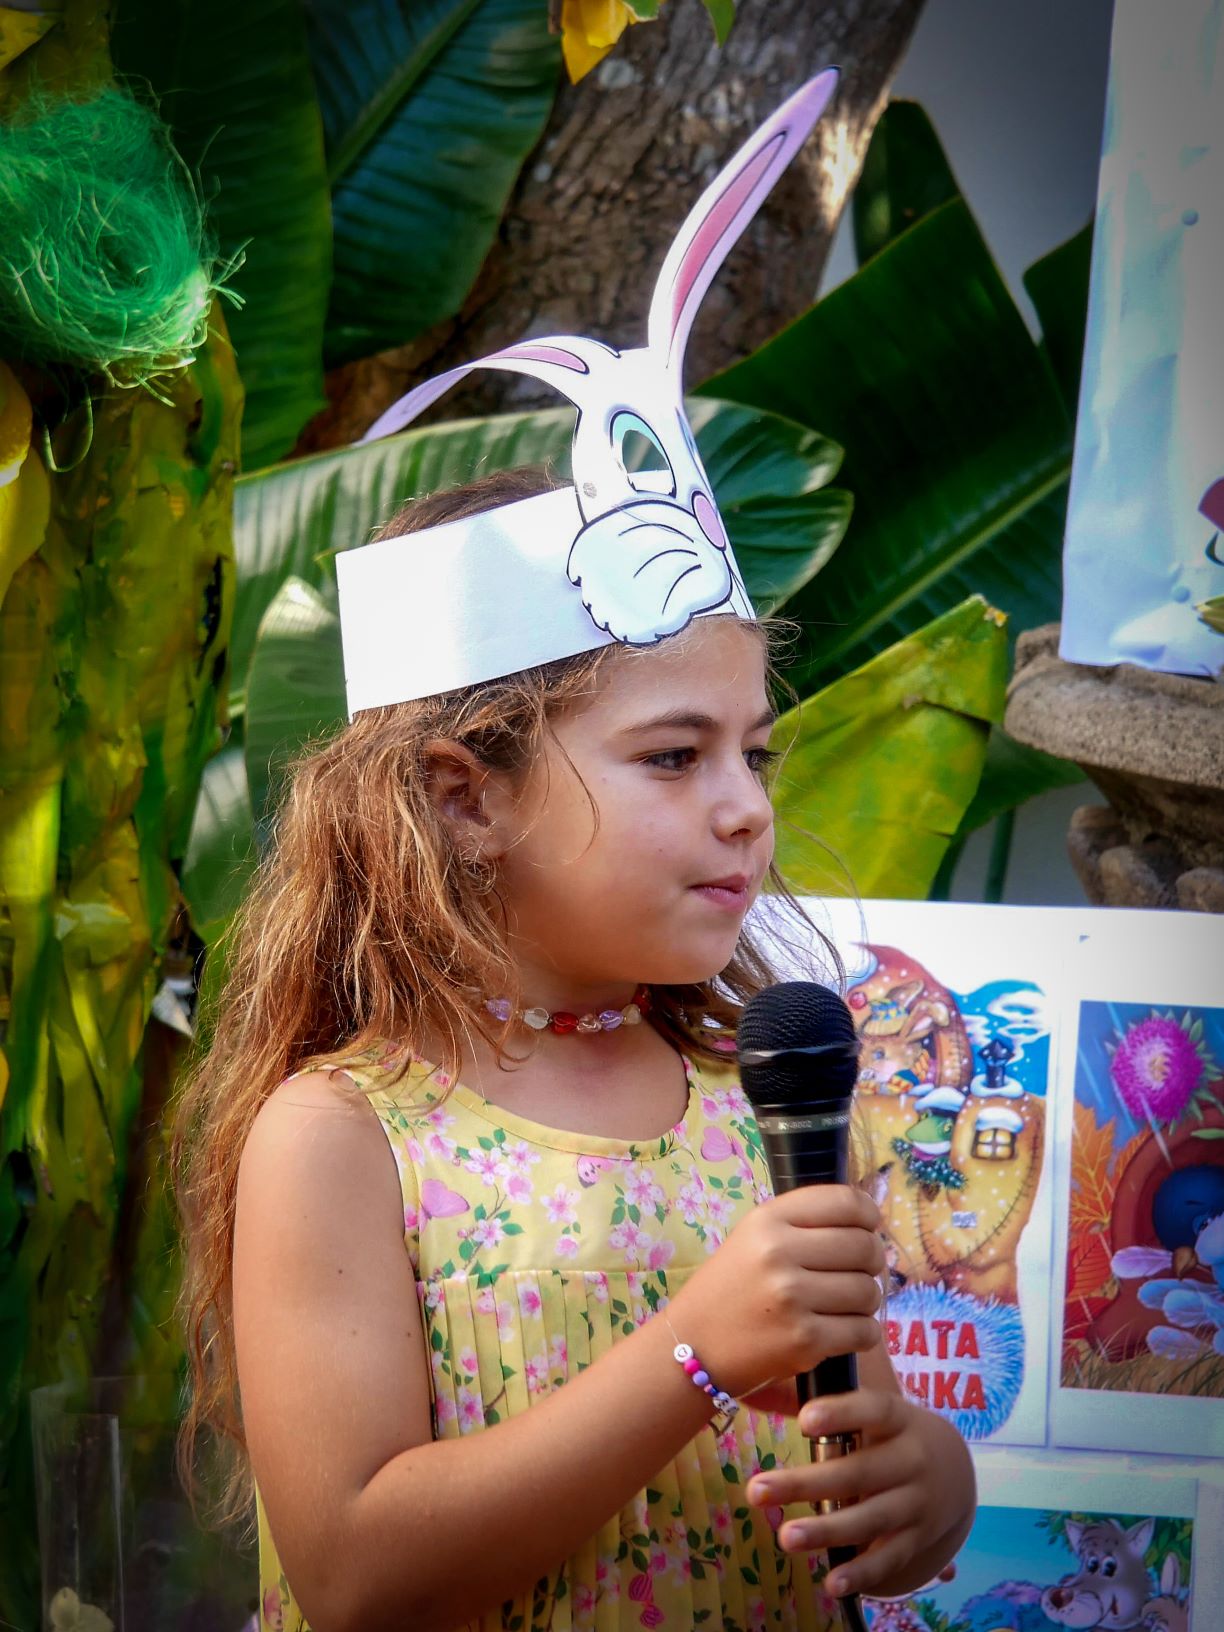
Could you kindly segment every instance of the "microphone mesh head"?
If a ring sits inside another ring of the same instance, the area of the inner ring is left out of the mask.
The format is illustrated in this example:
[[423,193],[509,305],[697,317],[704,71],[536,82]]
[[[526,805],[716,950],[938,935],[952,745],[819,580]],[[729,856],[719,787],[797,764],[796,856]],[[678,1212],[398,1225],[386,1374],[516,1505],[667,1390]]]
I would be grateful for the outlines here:
[[[753,1106],[825,1105],[850,1100],[858,1072],[858,1039],[850,1012],[843,1000],[830,989],[810,981],[776,983],[753,997],[745,1007],[737,1029],[741,1084]],[[758,1053],[777,1056],[759,1061],[752,1057]]]

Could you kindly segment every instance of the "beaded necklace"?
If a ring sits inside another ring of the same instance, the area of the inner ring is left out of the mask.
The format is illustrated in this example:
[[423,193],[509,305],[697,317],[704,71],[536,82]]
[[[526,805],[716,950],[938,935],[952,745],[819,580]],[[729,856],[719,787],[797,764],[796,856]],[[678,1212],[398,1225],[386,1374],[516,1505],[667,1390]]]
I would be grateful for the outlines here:
[[504,1023],[515,1017],[534,1031],[550,1030],[558,1034],[576,1033],[586,1035],[616,1030],[621,1026],[639,1024],[652,1005],[648,987],[643,984],[636,988],[633,1000],[622,1009],[591,1012],[579,1016],[569,1011],[551,1013],[539,1006],[516,1010],[506,997],[486,999],[483,1007],[496,1019]]

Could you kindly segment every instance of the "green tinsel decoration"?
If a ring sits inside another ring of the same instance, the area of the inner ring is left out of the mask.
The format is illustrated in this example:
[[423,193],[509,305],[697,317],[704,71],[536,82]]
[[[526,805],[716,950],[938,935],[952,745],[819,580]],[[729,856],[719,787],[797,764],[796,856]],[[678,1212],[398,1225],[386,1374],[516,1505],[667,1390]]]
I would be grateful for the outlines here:
[[206,338],[211,301],[235,263],[219,268],[196,187],[158,114],[121,89],[110,86],[83,103],[36,95],[25,102],[19,120],[0,126],[0,349],[33,362],[71,364],[104,375],[113,385],[152,387],[158,376],[188,367]]

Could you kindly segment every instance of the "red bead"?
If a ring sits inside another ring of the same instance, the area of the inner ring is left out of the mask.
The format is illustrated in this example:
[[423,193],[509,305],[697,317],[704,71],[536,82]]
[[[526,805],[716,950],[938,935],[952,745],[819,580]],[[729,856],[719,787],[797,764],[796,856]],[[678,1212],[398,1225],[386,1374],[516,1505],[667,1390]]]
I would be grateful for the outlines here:
[[695,1355],[692,1355],[683,1362],[683,1368],[686,1373],[691,1376],[701,1369],[701,1364]]
[[578,1016],[566,1011],[559,1011],[552,1016],[552,1026],[555,1032],[561,1034],[574,1032],[578,1025]]
[[651,995],[648,987],[644,985],[640,985],[636,991],[633,1000],[644,1013],[649,1010],[651,1006]]

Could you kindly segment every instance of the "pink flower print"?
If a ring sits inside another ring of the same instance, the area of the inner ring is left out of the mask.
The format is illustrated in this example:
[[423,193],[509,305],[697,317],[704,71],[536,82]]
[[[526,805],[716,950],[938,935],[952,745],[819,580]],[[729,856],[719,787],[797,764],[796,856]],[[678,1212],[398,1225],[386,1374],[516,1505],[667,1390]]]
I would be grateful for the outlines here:
[[669,1551],[673,1552],[687,1549],[687,1527],[678,1520],[674,1520],[667,1525],[663,1537],[664,1545]]
[[496,1310],[498,1334],[503,1339],[508,1337],[515,1331],[515,1316],[513,1306],[507,1301],[502,1300],[497,1303]]
[[766,1624],[766,1608],[762,1598],[757,1597],[748,1604],[749,1625],[753,1632],[761,1632]]
[[724,1107],[721,1101],[721,1097],[714,1094],[707,1093],[702,1096],[701,1102],[703,1111],[707,1117],[718,1117],[722,1112]]
[[429,1149],[434,1155],[447,1159],[453,1159],[456,1145],[454,1140],[438,1132],[431,1132],[426,1139],[426,1143]]
[[576,1206],[579,1199],[578,1193],[569,1189],[562,1183],[558,1183],[553,1193],[539,1197],[550,1223],[564,1226],[574,1223],[577,1217]]
[[458,1390],[458,1415],[460,1431],[466,1433],[483,1426],[484,1422],[483,1406],[479,1394],[464,1386]]
[[420,1197],[422,1213],[428,1218],[441,1217],[451,1217],[469,1210],[470,1204],[464,1197],[448,1187],[444,1182],[436,1178],[429,1178],[422,1181]]
[[586,1273],[585,1282],[596,1302],[603,1303],[608,1302],[609,1290],[607,1275],[604,1271],[594,1271]]
[[473,1239],[482,1247],[491,1248],[503,1239],[505,1232],[504,1225],[500,1217],[495,1215],[478,1221],[473,1227],[471,1233]]
[[642,1295],[643,1283],[641,1272],[631,1271],[626,1274],[627,1290],[631,1298],[640,1299]]
[[711,1125],[706,1127],[701,1146],[701,1155],[703,1159],[713,1162],[721,1162],[731,1157],[735,1152],[735,1146],[725,1131],[717,1125]]
[[671,1261],[676,1249],[675,1242],[667,1237],[652,1242],[647,1255],[647,1265],[650,1270],[661,1270]]
[[588,1616],[593,1612],[596,1601],[594,1590],[585,1584],[576,1588],[573,1595],[573,1604],[575,1613],[584,1616]]
[[492,1286],[484,1286],[477,1294],[475,1300],[475,1306],[478,1311],[485,1314],[493,1314],[495,1309],[495,1296]]
[[712,1254],[718,1247],[722,1245],[725,1238],[724,1232],[712,1224],[706,1227],[703,1244],[707,1254]]
[[445,1088],[450,1086],[453,1080],[449,1074],[438,1070],[434,1075],[435,1080],[439,1086]]
[[263,1619],[270,1632],[283,1632],[284,1624],[284,1607],[278,1587],[269,1587],[263,1597]]
[[666,1567],[668,1562],[668,1556],[662,1548],[656,1545],[652,1550],[650,1556],[651,1575],[661,1573]]
[[627,1219],[620,1224],[613,1226],[609,1233],[609,1243],[615,1248],[623,1252],[627,1260],[643,1260],[646,1256],[654,1239],[648,1233]]
[[613,1569],[614,1560],[606,1556],[600,1556],[596,1566],[596,1581],[599,1597],[606,1602],[615,1602],[619,1600],[621,1585],[620,1574]]
[[425,1286],[424,1301],[425,1308],[429,1311],[435,1311],[442,1301],[443,1293],[440,1281],[431,1279]]
[[479,1367],[478,1357],[472,1347],[466,1347],[459,1352],[457,1359],[458,1365],[462,1372],[471,1375],[477,1375]]
[[720,1226],[730,1224],[734,1215],[734,1208],[729,1198],[724,1193],[716,1192],[709,1195],[707,1202],[707,1213],[710,1220],[715,1224]]
[[716,1441],[721,1462],[737,1463],[739,1447],[737,1437],[733,1426],[730,1426],[718,1435]]
[[437,1422],[440,1426],[455,1419],[457,1415],[456,1405],[449,1395],[439,1392],[436,1398],[435,1407],[435,1413]]
[[549,1351],[550,1364],[557,1370],[566,1371],[568,1364],[568,1350],[565,1338],[558,1334],[551,1339]]
[[726,1542],[730,1536],[732,1528],[732,1516],[729,1504],[717,1504],[711,1508],[711,1519],[713,1532],[720,1542]]
[[706,1196],[699,1183],[690,1182],[681,1188],[676,1197],[684,1222],[691,1226],[701,1221],[705,1214]]
[[750,1104],[740,1085],[736,1084],[724,1089],[723,1094],[728,1109],[732,1115],[741,1119],[750,1111]]
[[692,1579],[692,1560],[686,1544],[685,1550],[669,1555],[669,1562],[670,1573],[675,1581],[681,1584]]
[[408,1138],[405,1142],[405,1148],[411,1160],[418,1165],[424,1162],[424,1150],[420,1142],[414,1138]]
[[442,1131],[455,1123],[455,1115],[439,1105],[429,1111],[422,1119],[426,1123],[436,1131]]
[[500,1160],[494,1152],[477,1149],[471,1153],[463,1165],[468,1171],[479,1176],[485,1185],[494,1186],[499,1178]]
[[409,1206],[405,1206],[404,1213],[404,1224],[405,1232],[409,1232],[418,1228],[419,1220],[418,1210],[414,1207]]
[[533,1187],[529,1178],[514,1170],[504,1177],[504,1185],[507,1198],[512,1202],[518,1204],[530,1203],[533,1195]]
[[579,1250],[579,1242],[573,1235],[561,1235],[557,1241],[554,1249],[556,1257],[571,1258],[576,1256]]
[[540,1313],[542,1306],[542,1302],[538,1289],[529,1283],[525,1283],[519,1287],[518,1294],[520,1308],[524,1316],[534,1316]]
[[542,1352],[524,1362],[523,1374],[529,1393],[539,1392],[547,1386],[549,1373],[548,1356]]
[[512,1143],[505,1143],[502,1148],[502,1158],[508,1170],[527,1174],[531,1166],[540,1163],[541,1153],[530,1146],[523,1140]]
[[784,1434],[786,1425],[786,1419],[781,1413],[771,1412],[766,1415],[773,1436],[776,1440],[781,1439]]
[[443,1350],[430,1348],[430,1364],[436,1383],[445,1376],[446,1358]]
[[664,1200],[664,1193],[651,1173],[639,1167],[631,1169],[624,1183],[625,1201],[646,1211],[653,1211],[656,1205]]

